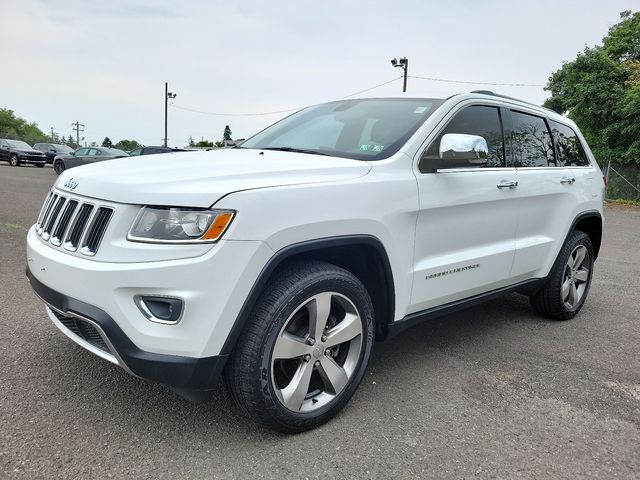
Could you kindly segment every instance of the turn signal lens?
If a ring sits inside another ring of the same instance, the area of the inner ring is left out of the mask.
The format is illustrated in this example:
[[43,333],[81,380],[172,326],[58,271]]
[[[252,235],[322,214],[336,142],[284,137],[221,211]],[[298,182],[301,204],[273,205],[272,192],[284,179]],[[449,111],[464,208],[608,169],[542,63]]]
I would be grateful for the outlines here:
[[225,212],[217,215],[209,228],[205,234],[202,238],[204,240],[215,241],[219,239],[225,231],[230,224],[234,216],[234,212]]

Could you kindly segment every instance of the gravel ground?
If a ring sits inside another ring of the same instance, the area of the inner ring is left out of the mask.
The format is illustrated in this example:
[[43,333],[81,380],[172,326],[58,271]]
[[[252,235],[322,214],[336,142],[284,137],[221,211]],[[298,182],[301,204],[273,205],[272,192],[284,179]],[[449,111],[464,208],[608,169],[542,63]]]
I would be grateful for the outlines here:
[[319,429],[296,436],[286,436],[259,429],[239,415],[222,386],[211,403],[197,405],[181,399],[164,388],[130,376],[73,344],[52,325],[25,278],[25,237],[55,176],[50,168],[14,167],[0,165],[0,335],[0,478],[261,478],[509,478],[640,478],[640,248],[640,207],[607,206],[605,237],[589,298],[579,317],[569,322],[549,322],[534,315],[525,297],[516,294],[410,329],[389,342],[376,344],[369,371],[354,398],[337,418]]

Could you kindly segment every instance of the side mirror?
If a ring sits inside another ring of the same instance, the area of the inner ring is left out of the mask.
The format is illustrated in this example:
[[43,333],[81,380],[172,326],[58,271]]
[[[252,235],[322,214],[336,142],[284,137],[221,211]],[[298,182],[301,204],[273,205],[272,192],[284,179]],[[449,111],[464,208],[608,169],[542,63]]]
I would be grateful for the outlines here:
[[55,148],[51,148],[47,151],[49,151],[49,153],[51,153],[55,154],[57,152]]
[[11,148],[7,145],[4,144],[0,146],[0,148],[5,149],[3,150],[8,150]]
[[428,172],[435,172],[439,169],[453,168],[476,167],[484,165],[488,162],[488,146],[486,140],[481,136],[465,134],[457,134],[453,133],[443,135],[440,142],[439,151],[439,158],[426,158],[424,159]]

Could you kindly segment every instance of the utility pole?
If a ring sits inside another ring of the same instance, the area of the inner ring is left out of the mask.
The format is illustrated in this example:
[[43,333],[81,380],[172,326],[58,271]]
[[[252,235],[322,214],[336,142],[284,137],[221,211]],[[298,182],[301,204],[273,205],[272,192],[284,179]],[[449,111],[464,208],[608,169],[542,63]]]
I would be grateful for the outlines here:
[[85,131],[84,130],[85,126],[84,124],[80,124],[78,120],[77,122],[73,123],[72,124],[73,130],[75,130],[76,134],[76,143],[80,148],[80,133]]
[[403,57],[398,60],[394,57],[391,61],[392,66],[395,67],[399,67],[403,69],[404,70],[403,91],[404,92],[406,92],[408,72],[408,66],[409,60],[405,57]]
[[50,128],[51,136],[51,141],[54,142],[56,141],[56,138],[57,134],[54,129],[54,127],[52,127]]
[[168,100],[176,98],[176,94],[168,91],[168,82],[165,82],[164,108],[164,144],[163,142],[164,147],[167,147],[167,122],[168,104]]

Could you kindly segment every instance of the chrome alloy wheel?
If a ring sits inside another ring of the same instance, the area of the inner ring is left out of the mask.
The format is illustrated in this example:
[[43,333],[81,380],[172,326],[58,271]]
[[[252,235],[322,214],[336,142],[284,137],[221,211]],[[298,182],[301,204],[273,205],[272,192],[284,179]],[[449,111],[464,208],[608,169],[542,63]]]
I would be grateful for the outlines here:
[[356,370],[362,349],[362,340],[363,330],[361,317],[354,304],[346,296],[333,292],[324,292],[315,295],[300,304],[284,324],[276,339],[271,356],[271,381],[277,396],[284,407],[295,412],[309,412],[325,406],[338,396],[348,383]]
[[565,267],[564,278],[562,285],[562,299],[568,309],[572,310],[578,306],[584,295],[588,286],[589,276],[590,258],[589,253],[586,247],[582,245],[577,245],[569,256]]

